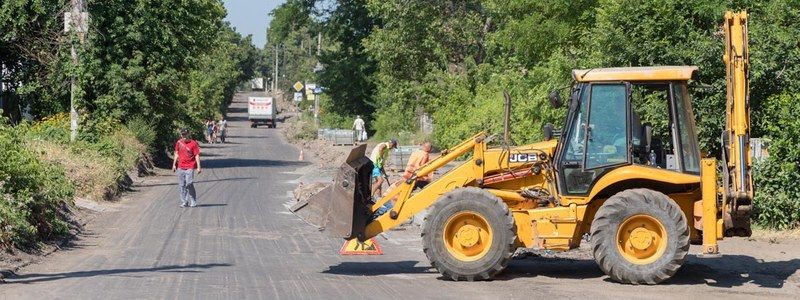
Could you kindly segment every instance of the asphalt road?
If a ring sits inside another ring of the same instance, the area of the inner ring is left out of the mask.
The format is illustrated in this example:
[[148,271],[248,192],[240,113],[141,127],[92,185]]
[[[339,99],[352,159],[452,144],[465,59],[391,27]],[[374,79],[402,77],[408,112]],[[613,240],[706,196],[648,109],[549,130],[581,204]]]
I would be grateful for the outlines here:
[[[148,178],[118,203],[107,204],[72,245],[23,270],[0,286],[0,299],[356,299],[414,298],[494,299],[555,297],[560,298],[741,298],[764,297],[792,298],[800,294],[798,245],[775,245],[754,242],[742,245],[722,244],[722,249],[741,248],[740,253],[703,261],[693,257],[673,280],[658,286],[631,286],[610,282],[589,257],[563,258],[530,258],[514,260],[506,272],[491,282],[453,282],[442,279],[430,266],[422,251],[417,228],[389,232],[377,238],[385,255],[365,257],[337,255],[343,241],[325,236],[287,211],[286,204],[301,175],[317,172],[316,167],[306,162],[297,162],[298,150],[286,143],[277,130],[264,128],[251,129],[246,122],[246,105],[240,98],[231,108],[229,144],[202,145],[205,172],[197,177],[199,207],[179,209],[174,176],[167,173]],[[762,256],[763,251],[778,251],[784,254]]]

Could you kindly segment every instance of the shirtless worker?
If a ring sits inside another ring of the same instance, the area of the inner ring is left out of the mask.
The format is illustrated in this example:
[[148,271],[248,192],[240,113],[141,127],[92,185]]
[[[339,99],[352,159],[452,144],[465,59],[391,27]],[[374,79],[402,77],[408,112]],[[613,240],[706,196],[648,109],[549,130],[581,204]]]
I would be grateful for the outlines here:
[[[413,152],[410,156],[403,175],[403,181],[399,181],[392,185],[390,189],[397,187],[400,183],[413,177],[415,172],[430,161],[431,142],[425,142],[420,145],[420,149]],[[414,190],[418,188],[421,189],[428,185],[433,177],[429,173],[428,175],[417,178],[413,189]],[[393,208],[396,197],[387,202],[374,213],[374,219]]]

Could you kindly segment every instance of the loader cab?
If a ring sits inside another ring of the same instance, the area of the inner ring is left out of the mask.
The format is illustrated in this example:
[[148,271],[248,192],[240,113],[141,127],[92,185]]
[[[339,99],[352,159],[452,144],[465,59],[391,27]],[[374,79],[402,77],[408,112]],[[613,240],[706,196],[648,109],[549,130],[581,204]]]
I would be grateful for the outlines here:
[[576,83],[572,91],[566,124],[556,152],[555,163],[558,170],[558,182],[559,192],[564,195],[582,196],[589,194],[596,182],[607,172],[629,165],[636,165],[687,174],[699,174],[700,158],[696,132],[687,83],[698,68],[689,66],[674,67],[644,67],[577,70],[572,72]]

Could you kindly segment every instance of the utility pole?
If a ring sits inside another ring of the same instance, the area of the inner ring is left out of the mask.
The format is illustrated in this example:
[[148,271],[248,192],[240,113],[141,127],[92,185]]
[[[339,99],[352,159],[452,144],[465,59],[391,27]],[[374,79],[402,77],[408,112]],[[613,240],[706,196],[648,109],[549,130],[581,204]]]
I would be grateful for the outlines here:
[[5,64],[3,63],[4,64],[0,64],[0,118],[2,118],[2,113],[6,113],[4,110],[3,112],[4,106],[5,82]]
[[[65,32],[76,31],[80,44],[84,43],[86,31],[88,30],[88,13],[85,12],[84,1],[82,0],[71,0],[71,11],[65,14]],[[70,97],[70,141],[74,142],[77,138],[78,122],[79,117],[76,108],[75,101],[77,88],[75,74],[71,74]],[[79,62],[76,46],[76,41],[72,40],[71,43],[71,57],[73,66],[77,66]]]
[[318,58],[321,54],[322,36],[321,30],[319,33],[318,31],[317,52],[317,56]]
[[278,45],[276,45],[275,48],[275,64],[274,71],[273,88],[273,92],[275,92],[277,91],[278,83],[278,74],[279,76],[278,67],[279,62],[278,53]]

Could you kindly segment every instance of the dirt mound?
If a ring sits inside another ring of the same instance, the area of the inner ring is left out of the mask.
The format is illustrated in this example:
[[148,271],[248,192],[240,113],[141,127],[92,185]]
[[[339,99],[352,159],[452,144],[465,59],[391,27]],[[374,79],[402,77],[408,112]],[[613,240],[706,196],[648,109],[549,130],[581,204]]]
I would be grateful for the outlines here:
[[303,184],[303,183],[299,184],[297,188],[293,192],[294,199],[298,201],[302,201],[306,200],[316,194],[329,185],[328,183],[316,182],[318,183]]

